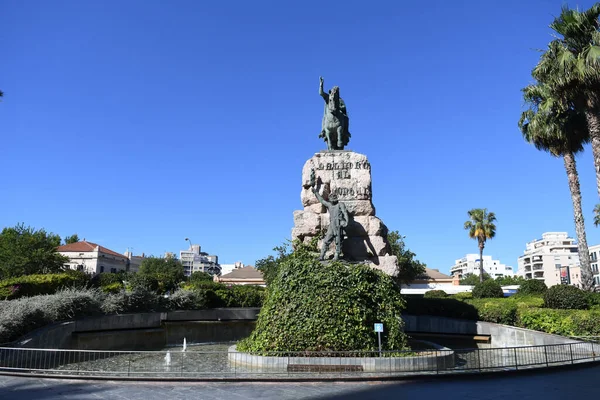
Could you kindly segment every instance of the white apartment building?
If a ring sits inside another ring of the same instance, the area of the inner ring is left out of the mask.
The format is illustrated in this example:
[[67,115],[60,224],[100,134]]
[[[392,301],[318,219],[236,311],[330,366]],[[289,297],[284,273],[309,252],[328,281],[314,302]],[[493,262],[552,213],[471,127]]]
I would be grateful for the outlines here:
[[200,271],[219,276],[221,275],[221,267],[218,262],[218,256],[214,255],[208,255],[208,253],[202,252],[200,245],[192,244],[189,249],[180,251],[180,261],[184,268],[184,272],[186,276],[190,276],[194,272]]
[[[479,276],[480,270],[479,254],[468,254],[464,257],[455,261],[455,265],[450,268],[450,274],[453,276],[458,276],[460,278],[468,274],[473,274]],[[512,266],[508,266],[502,263],[498,260],[493,260],[491,255],[483,255],[483,264],[484,272],[488,274],[493,278],[508,276],[514,276],[515,274]]]
[[599,262],[598,258],[600,257],[600,245],[595,245],[593,246],[589,246],[588,251],[589,249],[590,256],[592,273],[594,274],[594,281],[596,286],[600,286],[600,277],[599,268],[598,266]]
[[94,243],[85,241],[85,240],[78,242],[65,245],[59,246],[57,250],[60,254],[69,258],[69,260],[64,266],[68,268],[83,271],[90,274],[124,272],[129,270],[130,262],[128,257]]
[[580,285],[580,267],[578,251],[578,247],[573,238],[568,237],[567,232],[547,232],[542,234],[542,239],[536,239],[526,244],[526,249],[523,255],[518,258],[518,271],[519,275],[527,279],[536,279],[543,280],[548,287],[559,284],[565,284]]

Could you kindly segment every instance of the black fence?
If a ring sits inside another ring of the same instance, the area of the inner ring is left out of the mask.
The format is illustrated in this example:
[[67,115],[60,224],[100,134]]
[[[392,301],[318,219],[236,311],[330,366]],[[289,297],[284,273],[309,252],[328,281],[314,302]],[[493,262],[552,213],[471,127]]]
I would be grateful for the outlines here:
[[0,347],[0,372],[24,373],[39,376],[51,375],[89,377],[176,379],[186,378],[193,379],[319,379],[397,377],[405,376],[472,373],[492,371],[522,370],[580,363],[600,361],[600,343],[589,341],[575,341],[571,343],[536,346],[468,349],[453,349],[381,352],[273,352],[257,355],[236,352],[232,347],[227,351],[178,350],[168,351],[104,351],[57,349],[36,349]]

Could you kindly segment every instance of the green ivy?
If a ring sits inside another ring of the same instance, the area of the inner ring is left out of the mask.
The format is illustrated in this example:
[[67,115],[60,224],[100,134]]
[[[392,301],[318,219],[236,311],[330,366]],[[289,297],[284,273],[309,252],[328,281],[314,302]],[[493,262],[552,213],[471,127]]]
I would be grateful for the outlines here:
[[404,306],[404,302],[397,286],[390,277],[363,264],[350,264],[338,261],[322,264],[306,246],[298,245],[295,250],[277,265],[276,274],[268,287],[264,305],[258,317],[256,327],[251,336],[238,343],[238,349],[242,351],[261,353],[272,351],[341,351],[356,350],[373,351],[377,349],[377,337],[373,330],[375,321],[383,323],[385,331],[382,337],[382,347],[386,350],[406,349],[406,339],[400,313]]

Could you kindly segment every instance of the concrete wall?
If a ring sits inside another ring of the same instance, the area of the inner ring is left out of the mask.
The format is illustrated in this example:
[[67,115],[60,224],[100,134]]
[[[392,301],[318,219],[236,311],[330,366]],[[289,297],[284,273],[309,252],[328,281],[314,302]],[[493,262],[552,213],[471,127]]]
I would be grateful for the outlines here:
[[[249,335],[252,330],[260,308],[226,308],[218,309],[128,314],[91,317],[73,321],[59,322],[34,331],[12,343],[12,347],[43,348],[71,348],[109,350],[136,350],[155,349],[170,345],[182,343],[184,337],[191,342],[203,342],[238,340]],[[195,325],[189,322],[195,320]]]
[[545,333],[511,326],[479,321],[472,321],[440,317],[403,315],[402,317],[405,323],[405,332],[454,334],[471,335],[489,335],[492,339],[491,347],[502,347],[557,344],[570,343],[574,343],[577,341],[564,337]]
[[[184,337],[190,342],[217,342],[238,340],[249,335],[259,312],[259,308],[227,308],[219,309],[114,315],[87,318],[74,321],[61,322],[34,331],[13,343],[13,347],[44,348],[116,349],[126,350],[153,349],[182,343]],[[491,347],[498,347],[572,343],[577,341],[563,337],[515,327],[491,323],[427,316],[416,316],[404,315],[405,331],[410,332],[467,335],[488,335],[492,337]]]

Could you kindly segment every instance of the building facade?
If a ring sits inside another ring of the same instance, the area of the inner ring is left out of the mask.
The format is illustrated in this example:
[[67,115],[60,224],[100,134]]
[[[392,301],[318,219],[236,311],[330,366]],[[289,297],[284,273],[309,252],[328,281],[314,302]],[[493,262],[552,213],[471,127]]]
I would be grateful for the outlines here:
[[591,266],[592,272],[594,276],[594,281],[596,286],[600,286],[600,280],[599,265],[600,263],[598,259],[600,258],[600,245],[593,245],[595,246],[590,246],[588,249],[590,253]]
[[246,267],[236,268],[231,272],[220,276],[214,276],[213,281],[229,285],[253,285],[265,287],[266,285],[263,276],[262,272],[258,270],[252,266],[244,266]]
[[68,257],[69,261],[65,265],[65,267],[75,270],[83,271],[89,274],[127,272],[131,261],[126,255],[120,254],[114,251],[94,243],[83,240],[79,242],[69,244],[58,247],[57,251],[62,255]]
[[[450,274],[459,278],[461,278],[465,275],[472,274],[479,276],[480,270],[479,254],[468,254],[464,257],[455,261],[455,265],[450,268]],[[484,272],[488,274],[493,278],[509,276],[514,276],[515,274],[513,267],[503,264],[498,260],[493,260],[492,256],[484,255],[483,258],[483,264]]]
[[208,273],[214,276],[218,276],[221,275],[221,267],[218,262],[218,256],[209,254],[201,251],[200,245],[192,244],[189,249],[180,251],[180,261],[184,268],[184,274],[189,277],[193,272],[197,272],[199,271]]
[[548,287],[559,284],[563,284],[580,285],[580,264],[577,245],[574,239],[569,237],[567,232],[547,232],[543,234],[541,239],[534,240],[526,244],[526,249],[523,255],[518,258],[518,273],[526,279],[536,279],[543,280]]
[[235,270],[236,269],[244,268],[245,267],[244,263],[238,261],[233,264],[220,264],[221,270],[221,275],[225,275]]

